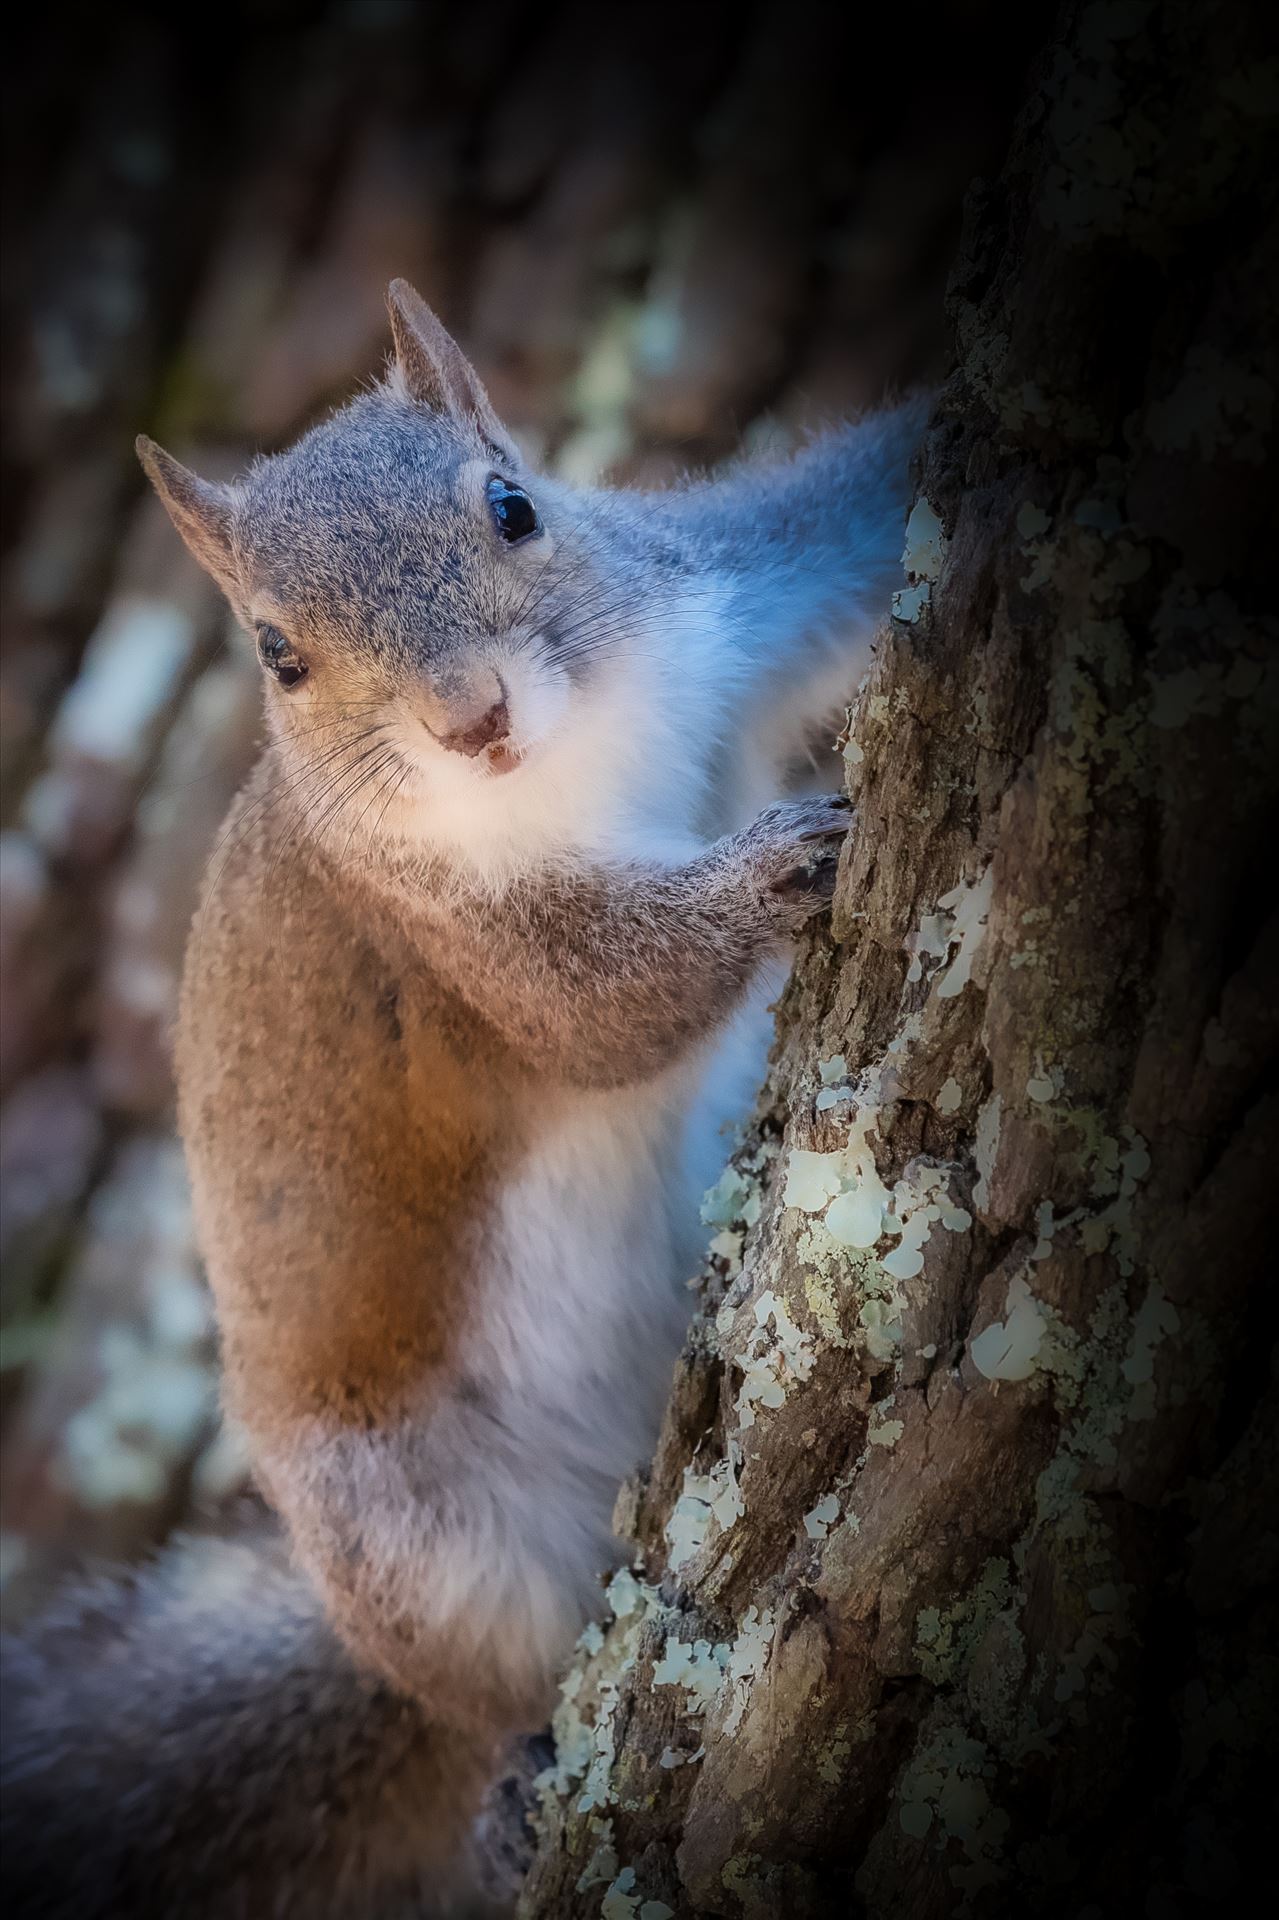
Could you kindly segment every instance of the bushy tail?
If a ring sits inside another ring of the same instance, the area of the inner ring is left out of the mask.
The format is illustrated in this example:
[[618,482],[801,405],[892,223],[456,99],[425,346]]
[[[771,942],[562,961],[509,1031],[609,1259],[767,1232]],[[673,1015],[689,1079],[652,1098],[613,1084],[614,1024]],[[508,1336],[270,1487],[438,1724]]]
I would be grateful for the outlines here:
[[888,618],[893,592],[907,584],[902,562],[908,511],[912,500],[911,469],[931,409],[931,396],[923,392],[818,436],[788,459],[751,461],[677,497],[692,561],[712,583],[728,647],[716,664],[721,683],[734,684],[728,745],[728,822],[742,825],[783,787],[834,785],[843,770],[831,748],[847,707],[870,661],[872,637]]
[[905,523],[912,496],[910,473],[932,405],[932,395],[919,391],[895,404],[817,436],[786,460],[751,460],[678,497],[685,531],[701,567],[717,581],[735,643],[743,658],[766,676],[785,682],[801,662],[796,649],[832,624],[845,635],[874,627],[887,616],[892,592],[904,584],[902,565]]
[[130,1581],[97,1582],[64,1599],[31,1631],[6,1638],[3,1654],[3,1783],[0,1805],[5,1910],[19,1920],[177,1920],[253,1920],[298,1915],[300,1920],[350,1920],[486,1909],[457,1890],[456,1869],[493,1763],[491,1752],[430,1724],[418,1708],[355,1670],[280,1544],[263,1540],[188,1542]]

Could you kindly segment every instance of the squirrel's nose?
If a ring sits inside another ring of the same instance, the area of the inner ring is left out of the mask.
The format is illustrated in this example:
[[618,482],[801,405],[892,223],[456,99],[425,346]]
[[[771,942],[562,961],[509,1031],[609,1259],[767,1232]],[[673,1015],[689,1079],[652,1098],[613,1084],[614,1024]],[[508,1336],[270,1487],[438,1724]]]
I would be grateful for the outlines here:
[[472,758],[486,748],[504,741],[510,733],[510,715],[504,694],[476,721],[436,735],[441,745]]
[[500,748],[511,732],[507,687],[500,673],[487,664],[471,663],[424,679],[418,690],[417,705],[420,718],[437,742],[448,750],[473,758],[488,749]]

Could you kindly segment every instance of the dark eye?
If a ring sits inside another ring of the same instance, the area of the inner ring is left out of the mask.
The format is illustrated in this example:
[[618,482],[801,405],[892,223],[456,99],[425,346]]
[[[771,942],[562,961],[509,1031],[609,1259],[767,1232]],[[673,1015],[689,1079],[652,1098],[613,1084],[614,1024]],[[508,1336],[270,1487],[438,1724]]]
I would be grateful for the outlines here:
[[487,498],[497,531],[507,543],[516,543],[539,531],[540,525],[535,505],[525,491],[494,475],[487,484]]
[[258,627],[258,651],[262,664],[284,688],[294,688],[306,675],[309,667],[279,630],[269,624]]

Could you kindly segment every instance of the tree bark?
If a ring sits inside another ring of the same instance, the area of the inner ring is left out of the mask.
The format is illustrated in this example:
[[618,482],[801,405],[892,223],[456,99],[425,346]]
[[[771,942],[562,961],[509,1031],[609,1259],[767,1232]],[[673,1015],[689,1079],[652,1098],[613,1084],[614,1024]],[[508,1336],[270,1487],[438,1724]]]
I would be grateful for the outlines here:
[[859,824],[842,872],[831,932],[805,952],[781,1006],[771,1076],[754,1125],[707,1209],[715,1233],[655,1459],[618,1504],[635,1559],[609,1586],[610,1623],[587,1632],[566,1682],[524,1916],[931,1916],[963,1911],[1175,1914],[1240,1893],[1248,1823],[1274,1774],[1275,1308],[1264,1216],[1273,1163],[1276,923],[1270,909],[1276,747],[1271,561],[1275,168],[1263,135],[1275,88],[1261,64],[1261,10],[1070,4],[1036,76],[1001,182],[976,196],[950,293],[957,362],[928,434],[906,548],[911,576],[856,709],[846,761]]

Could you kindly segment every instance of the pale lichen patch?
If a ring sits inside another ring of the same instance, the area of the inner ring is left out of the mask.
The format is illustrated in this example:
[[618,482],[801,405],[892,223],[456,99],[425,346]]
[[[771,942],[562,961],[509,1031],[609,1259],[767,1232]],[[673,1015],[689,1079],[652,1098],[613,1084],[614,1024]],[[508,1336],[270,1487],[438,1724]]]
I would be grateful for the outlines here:
[[907,938],[905,945],[911,956],[906,978],[908,984],[922,980],[925,960],[943,960],[949,949],[952,921],[947,913],[924,914],[918,929]]
[[959,1726],[939,1726],[907,1766],[898,1784],[898,1819],[902,1831],[921,1842],[930,1838],[940,1848],[953,1839],[961,1844],[967,1863],[950,1868],[950,1881],[969,1896],[1007,1876],[1002,1847],[1010,1826],[1009,1816],[992,1802],[988,1782],[994,1779],[996,1769],[989,1749]]
[[618,1872],[618,1863],[611,1818],[591,1815],[587,1821],[587,1831],[598,1836],[594,1849],[575,1886],[579,1893],[587,1891],[591,1886],[610,1883]]
[[691,1466],[684,1469],[682,1490],[665,1528],[671,1571],[679,1572],[694,1559],[706,1540],[714,1522],[721,1532],[729,1530],[743,1514],[744,1506],[736,1470],[737,1458],[735,1444],[730,1442],[728,1455],[716,1463],[707,1474],[698,1473]]
[[950,1168],[919,1160],[912,1162],[890,1192],[880,1175],[870,1137],[878,1128],[880,1109],[876,1090],[868,1077],[858,1089],[845,1148],[826,1154],[792,1150],[784,1196],[786,1204],[811,1213],[823,1212],[824,1231],[838,1246],[858,1252],[866,1252],[888,1237],[899,1243],[878,1259],[879,1267],[894,1280],[910,1279],[923,1269],[922,1249],[937,1221],[951,1231],[962,1231],[971,1225],[971,1215],[949,1199]]
[[1008,1608],[1012,1598],[1011,1570],[1007,1561],[992,1557],[968,1592],[952,1608],[925,1607],[916,1616],[915,1654],[922,1672],[935,1686],[952,1685],[961,1677],[983,1635],[995,1617]]
[[842,1727],[819,1751],[815,1763],[818,1776],[828,1784],[835,1785],[842,1779],[847,1761],[852,1751],[852,1742]]
[[1146,429],[1152,445],[1163,450],[1194,451],[1206,459],[1227,451],[1233,458],[1259,465],[1264,460],[1269,426],[1274,413],[1274,392],[1260,369],[1227,358],[1211,343],[1199,342],[1188,347],[1178,383],[1164,399],[1153,404],[1147,412]]
[[813,1337],[793,1321],[785,1305],[770,1288],[754,1303],[753,1316],[755,1324],[745,1348],[735,1356],[744,1373],[735,1404],[740,1428],[754,1426],[758,1407],[776,1408],[782,1405],[791,1386],[807,1381],[817,1358]]
[[869,1445],[889,1448],[894,1447],[904,1431],[904,1422],[898,1419],[880,1419],[868,1429],[867,1438]]
[[979,1372],[992,1381],[1024,1381],[1032,1375],[1039,1350],[1047,1330],[1047,1318],[1024,1279],[1018,1276],[1009,1284],[1006,1320],[994,1322],[970,1342],[970,1355]]
[[1153,1280],[1134,1318],[1130,1344],[1122,1365],[1122,1375],[1132,1389],[1128,1410],[1129,1419],[1146,1421],[1155,1417],[1154,1365],[1156,1352],[1166,1337],[1178,1331],[1181,1323],[1177,1309],[1167,1298],[1157,1279]]
[[[603,1639],[596,1623],[590,1623],[579,1639],[575,1658],[560,1686],[560,1700],[551,1722],[557,1758],[534,1781],[545,1820],[553,1800],[566,1798],[580,1782],[575,1807],[578,1816],[601,1815],[616,1798],[610,1781],[614,1759],[614,1721],[624,1678],[634,1667],[641,1635],[649,1619],[667,1613],[658,1592],[623,1567],[612,1578],[606,1596],[615,1622]],[[584,1719],[578,1700],[587,1690],[588,1669],[592,1671],[597,1702],[593,1720]]]
[[940,1089],[935,1103],[937,1112],[943,1115],[950,1115],[958,1110],[962,1102],[962,1090],[958,1081],[952,1077],[948,1077]]
[[762,1200],[758,1183],[750,1179],[737,1165],[729,1164],[713,1187],[706,1191],[701,1204],[701,1219],[707,1226],[722,1229],[731,1228],[739,1222],[749,1228],[759,1220]]
[[1087,1218],[1081,1227],[1081,1243],[1089,1254],[1111,1250],[1121,1275],[1128,1277],[1134,1270],[1137,1242],[1133,1204],[1137,1191],[1149,1172],[1151,1163],[1147,1142],[1130,1127],[1124,1127],[1122,1143],[1104,1130],[1090,1110],[1071,1109],[1070,1122],[1083,1136],[1085,1165],[1092,1175],[1092,1193],[1099,1198],[1109,1198],[1109,1204]]
[[685,1643],[673,1634],[667,1640],[662,1655],[653,1667],[652,1682],[653,1686],[681,1686],[685,1691],[684,1711],[688,1716],[702,1715],[717,1697],[726,1670],[731,1649],[728,1643],[712,1644],[707,1638]]
[[673,1910],[660,1900],[644,1899],[633,1891],[636,1883],[636,1871],[629,1866],[621,1870],[604,1896],[600,1909],[601,1920],[674,1920]]
[[978,1177],[973,1190],[974,1201],[980,1212],[989,1205],[990,1193],[989,1185],[997,1158],[1002,1101],[1001,1094],[993,1093],[983,1105],[978,1114],[975,1131],[973,1155]]
[[926,497],[921,496],[916,502],[907,521],[905,548],[902,555],[902,565],[905,572],[919,580],[935,582],[940,578],[948,544],[940,518]]
[[892,597],[892,613],[894,618],[906,624],[915,624],[931,602],[932,588],[928,581],[920,581],[914,586],[895,592]]
[[832,1492],[824,1496],[804,1517],[804,1527],[808,1537],[814,1540],[825,1540],[832,1525],[838,1520],[840,1513],[840,1501],[838,1495]]
[[992,897],[993,873],[989,866],[975,883],[962,882],[939,899],[937,911],[923,915],[919,927],[908,936],[904,944],[911,957],[906,976],[907,985],[920,981],[927,971],[937,972],[932,963],[950,962],[935,982],[935,991],[942,1000],[958,996],[971,977],[974,961],[984,938]]
[[814,1152],[792,1148],[787,1163],[787,1175],[783,1195],[784,1205],[810,1212],[820,1212],[841,1190],[844,1178],[844,1158],[842,1152]]
[[739,1728],[748,1703],[753,1682],[766,1664],[776,1630],[775,1616],[771,1610],[751,1605],[743,1615],[738,1634],[729,1653],[727,1672],[729,1709],[723,1724],[723,1732],[732,1736]]
[[954,958],[934,988],[941,1000],[956,997],[971,980],[974,963],[985,936],[993,889],[993,868],[988,866],[976,882],[959,884],[939,901],[939,906],[952,914],[947,943],[957,948]]
[[823,1340],[840,1348],[850,1344],[844,1317],[845,1303],[858,1272],[848,1252],[828,1232],[822,1219],[811,1219],[799,1235],[794,1246],[801,1267],[804,1298]]
[[690,1717],[701,1717],[717,1706],[725,1710],[721,1730],[731,1735],[739,1729],[748,1704],[753,1682],[766,1663],[775,1633],[775,1618],[772,1611],[751,1606],[745,1611],[735,1641],[713,1643],[703,1637],[688,1644],[671,1633],[653,1670],[652,1685],[681,1687],[684,1691],[683,1712]]
[[1027,1097],[1035,1103],[1044,1104],[1052,1101],[1060,1093],[1063,1076],[1060,1068],[1046,1065],[1042,1053],[1036,1052],[1034,1071],[1027,1080],[1026,1091]]

